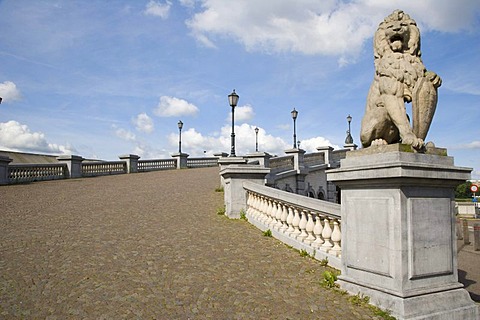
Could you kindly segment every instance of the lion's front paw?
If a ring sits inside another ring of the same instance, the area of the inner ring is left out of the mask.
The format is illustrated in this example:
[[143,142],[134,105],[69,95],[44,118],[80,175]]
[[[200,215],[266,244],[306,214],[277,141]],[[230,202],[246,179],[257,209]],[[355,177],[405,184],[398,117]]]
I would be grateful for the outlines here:
[[387,141],[386,141],[383,139],[375,139],[371,142],[371,146],[387,145],[388,144]]
[[423,148],[424,148],[425,144],[423,140],[419,138],[418,138],[413,134],[408,134],[404,137],[402,137],[402,143],[405,144],[411,145],[414,149],[419,150]]

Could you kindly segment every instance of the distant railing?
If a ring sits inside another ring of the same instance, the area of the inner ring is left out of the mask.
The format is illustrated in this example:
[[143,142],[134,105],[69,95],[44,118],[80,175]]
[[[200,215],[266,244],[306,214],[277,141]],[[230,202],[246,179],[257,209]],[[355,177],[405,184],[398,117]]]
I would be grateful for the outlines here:
[[250,182],[244,182],[244,188],[248,194],[246,216],[248,221],[263,230],[269,229],[275,237],[299,250],[304,249],[311,255],[320,260],[327,258],[330,265],[340,268],[341,249],[341,210],[339,204],[305,197]]
[[311,166],[315,165],[324,164],[325,162],[325,154],[322,152],[317,152],[315,153],[305,154],[304,157],[304,161],[305,165]]
[[175,159],[156,159],[154,160],[139,160],[138,163],[138,171],[140,172],[153,171],[160,170],[175,169],[177,166],[177,160]]
[[187,168],[193,168],[210,167],[214,167],[218,165],[218,158],[214,157],[205,157],[203,158],[187,158]]
[[101,161],[97,162],[90,162],[82,163],[82,176],[88,177],[89,176],[96,176],[105,175],[120,174],[127,173],[127,166],[125,161]]
[[68,175],[67,168],[67,164],[13,164],[8,166],[8,178],[10,183],[18,183],[49,180],[62,179],[66,178]]
[[269,168],[271,168],[273,172],[274,171],[280,171],[292,169],[294,168],[294,157],[291,155],[287,155],[289,156],[275,157],[271,158],[269,161]]

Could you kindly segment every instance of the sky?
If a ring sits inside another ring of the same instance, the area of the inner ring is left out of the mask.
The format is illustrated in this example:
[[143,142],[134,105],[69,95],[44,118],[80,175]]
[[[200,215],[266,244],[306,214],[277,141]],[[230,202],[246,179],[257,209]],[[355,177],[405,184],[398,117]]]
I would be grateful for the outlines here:
[[178,121],[182,120],[182,151],[195,157],[230,151],[231,111],[227,97],[235,89],[240,98],[235,113],[236,155],[255,152],[255,128],[259,127],[258,140],[259,150],[278,156],[293,147],[293,120],[290,113],[294,108],[299,111],[296,126],[300,148],[312,153],[319,147],[330,145],[337,149],[343,147],[348,127],[347,116],[352,115],[351,130],[355,143],[360,145],[359,135],[367,94],[374,75],[372,37],[379,23],[395,9],[402,9],[416,21],[421,33],[422,59],[427,69],[438,73],[443,81],[433,122],[426,140],[448,150],[458,166],[473,168],[472,178],[480,179],[480,0],[392,0],[289,0],[114,0],[0,0],[0,98],[0,149],[38,153],[71,154],[106,160],[117,160],[120,154],[137,154],[143,159],[168,158],[178,150]]

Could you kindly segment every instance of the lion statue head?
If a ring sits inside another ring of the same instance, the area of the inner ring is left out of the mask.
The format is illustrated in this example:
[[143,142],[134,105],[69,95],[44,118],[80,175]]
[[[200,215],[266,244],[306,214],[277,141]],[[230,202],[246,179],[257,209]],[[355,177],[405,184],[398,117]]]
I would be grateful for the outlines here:
[[393,52],[403,53],[407,53],[413,56],[421,57],[420,46],[420,33],[415,21],[407,14],[400,10],[396,10],[386,18],[379,26],[374,37],[374,55],[376,59],[380,58]]

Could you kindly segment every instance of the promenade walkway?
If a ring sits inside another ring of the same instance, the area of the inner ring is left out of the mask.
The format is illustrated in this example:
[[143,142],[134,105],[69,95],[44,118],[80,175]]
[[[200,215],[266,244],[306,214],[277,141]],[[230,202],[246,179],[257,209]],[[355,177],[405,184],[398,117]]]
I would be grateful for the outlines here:
[[299,253],[272,238],[264,237],[260,231],[242,220],[230,220],[216,213],[216,209],[223,206],[223,194],[214,192],[219,183],[218,168],[204,168],[55,181],[0,187],[0,319],[343,319],[377,319],[369,308],[350,304],[347,295],[323,288],[320,283],[325,268],[313,259],[300,257]]

